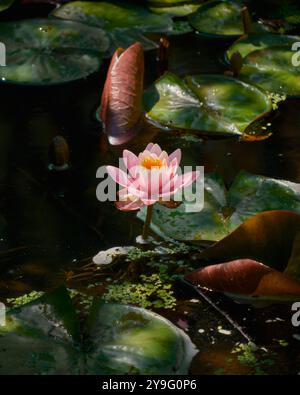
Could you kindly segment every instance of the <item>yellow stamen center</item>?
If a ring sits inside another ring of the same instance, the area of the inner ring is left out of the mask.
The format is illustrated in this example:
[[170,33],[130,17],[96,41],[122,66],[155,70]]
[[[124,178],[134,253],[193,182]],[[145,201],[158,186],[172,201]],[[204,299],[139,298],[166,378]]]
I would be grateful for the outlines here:
[[144,158],[141,164],[144,167],[149,170],[150,170],[153,168],[160,168],[164,166],[165,164],[165,162],[158,158],[149,157],[145,157],[147,158]]

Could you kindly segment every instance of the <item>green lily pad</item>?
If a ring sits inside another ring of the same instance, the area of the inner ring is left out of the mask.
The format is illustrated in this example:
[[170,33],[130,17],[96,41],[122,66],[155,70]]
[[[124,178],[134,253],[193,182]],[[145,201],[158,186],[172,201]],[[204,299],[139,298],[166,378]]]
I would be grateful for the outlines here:
[[84,78],[100,69],[102,55],[108,48],[109,44],[109,40],[104,31],[74,22],[43,19],[33,19],[14,22],[0,23],[0,36],[3,43],[5,43],[7,51],[6,56],[6,67],[0,67],[0,80],[13,83],[47,85],[63,83]]
[[[195,13],[191,14],[188,18],[190,23],[198,32],[214,37],[234,38],[244,34],[244,27],[241,12],[244,5],[238,1],[216,0],[211,0],[201,5]],[[261,23],[255,22],[252,25],[252,30],[256,33],[265,32],[270,30],[269,28]]]
[[173,26],[172,31],[168,33],[168,37],[169,36],[181,35],[193,32],[193,29],[189,23],[185,20],[177,20],[173,22]]
[[72,20],[103,28],[107,31],[112,31],[117,28],[130,28],[139,29],[145,32],[161,32],[171,30],[172,26],[172,19],[166,15],[164,16],[159,16],[150,12],[147,8],[140,6],[124,2],[108,2],[102,1],[98,2],[80,1],[74,1],[66,4],[56,9],[53,13],[54,16],[59,18]]
[[174,5],[186,3],[189,1],[181,0],[148,0],[148,3],[152,4],[165,5]]
[[[169,209],[157,203],[154,208],[152,223],[152,228],[154,232],[163,237],[171,238],[181,240],[204,240],[217,241],[222,239],[234,230],[249,217],[261,212],[273,210],[288,210],[300,213],[300,184],[260,176],[252,175],[243,171],[235,179],[228,192],[222,180],[218,174],[210,174],[205,177],[204,202],[204,206],[202,210],[197,212],[189,212],[186,207],[196,201],[195,197],[187,190],[186,200],[178,207],[174,209]],[[140,219],[144,220],[145,216],[145,210],[141,209],[138,215]]]
[[193,13],[197,11],[200,6],[200,4],[181,4],[177,4],[180,2],[169,3],[160,1],[160,6],[159,6],[154,2],[150,2],[149,9],[153,12],[157,14],[167,14],[171,16],[177,17],[181,17],[186,16]]
[[92,306],[84,337],[79,332],[79,321],[66,289],[61,288],[34,301],[9,312],[6,319],[6,326],[0,328],[0,352],[1,360],[6,362],[0,365],[0,374],[80,374],[127,374],[131,373],[146,374],[172,374],[177,373],[186,374],[192,357],[195,352],[194,348],[188,337],[179,329],[162,317],[149,311],[129,306],[114,304],[106,304],[99,300],[95,300]]
[[174,74],[166,73],[148,90],[144,93],[144,105],[148,118],[164,126],[175,128],[218,133],[236,135],[241,135],[250,124],[258,118],[268,113],[273,109],[269,98],[264,92],[252,86],[232,78],[219,75],[205,75],[189,76],[182,80]]
[[243,37],[239,39],[234,43],[230,46],[227,52],[227,59],[230,59],[234,52],[239,52],[244,59],[248,54],[254,51],[263,49],[274,46],[285,45],[292,47],[293,43],[300,41],[300,36],[296,36],[276,34],[266,33],[264,34],[256,34],[248,36]]
[[289,96],[296,96],[300,94],[300,68],[292,64],[292,60],[296,51],[292,51],[291,47],[285,45],[283,46],[275,46],[251,52],[245,57],[243,66],[239,74],[239,78],[245,81],[256,85],[268,91]]
[[197,31],[211,35],[232,36],[239,36],[243,34],[243,25],[240,12],[241,12],[241,6],[233,2],[218,0],[217,1],[213,0],[201,5],[197,12],[189,16],[189,22]]
[[91,26],[103,28],[109,35],[111,39],[110,54],[114,52],[118,47],[122,47],[124,43],[128,46],[138,41],[145,45],[145,49],[151,49],[157,47],[154,42],[144,37],[143,33],[152,32],[150,33],[161,32],[172,32],[173,24],[172,18],[168,15],[158,15],[141,6],[124,2],[108,2],[102,1],[98,2],[80,1],[76,1],[65,4],[54,10],[52,15],[58,18],[80,22]]
[[[98,300],[92,308],[91,317],[89,324],[89,332],[91,341],[95,348],[93,354],[93,360],[98,359],[92,370],[98,371],[97,363],[105,374],[114,374],[135,372],[142,374],[186,374],[194,352],[193,347],[187,336],[171,323],[162,317],[149,311],[143,309],[130,306],[114,304],[106,304]],[[102,321],[105,316],[105,323]]]
[[1,12],[7,9],[13,4],[15,0],[0,0],[0,12]]

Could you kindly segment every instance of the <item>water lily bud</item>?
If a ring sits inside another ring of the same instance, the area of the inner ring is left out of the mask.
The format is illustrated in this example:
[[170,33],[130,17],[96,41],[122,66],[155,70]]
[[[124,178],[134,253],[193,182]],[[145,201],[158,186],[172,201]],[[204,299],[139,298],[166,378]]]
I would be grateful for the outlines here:
[[69,168],[70,164],[70,152],[68,144],[64,137],[58,135],[58,136],[54,137],[50,145],[49,150],[49,170],[54,170],[59,171],[66,170]]

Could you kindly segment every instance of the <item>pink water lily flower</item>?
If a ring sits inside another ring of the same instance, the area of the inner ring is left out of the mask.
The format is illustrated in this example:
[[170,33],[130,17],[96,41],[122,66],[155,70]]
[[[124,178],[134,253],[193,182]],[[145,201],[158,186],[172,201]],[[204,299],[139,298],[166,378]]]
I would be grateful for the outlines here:
[[145,206],[150,206],[157,202],[163,202],[170,201],[172,197],[179,189],[191,185],[200,175],[200,171],[195,171],[182,174],[178,174],[178,169],[181,159],[181,150],[178,149],[169,155],[156,144],[151,143],[147,145],[146,149],[137,156],[133,153],[127,150],[123,150],[123,160],[127,169],[127,173],[119,168],[111,166],[107,166],[107,171],[114,181],[124,187],[119,192],[119,200],[116,204],[119,209],[125,211],[137,210]]

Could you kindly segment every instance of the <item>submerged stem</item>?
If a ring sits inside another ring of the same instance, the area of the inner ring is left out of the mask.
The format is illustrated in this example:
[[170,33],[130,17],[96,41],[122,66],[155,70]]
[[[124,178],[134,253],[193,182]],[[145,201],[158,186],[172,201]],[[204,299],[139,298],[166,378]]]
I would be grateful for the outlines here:
[[246,6],[241,9],[241,15],[243,26],[245,36],[246,35],[252,33],[252,21],[249,12],[248,8]]
[[149,205],[148,207],[147,205],[147,210],[145,222],[143,228],[142,238],[145,240],[148,238],[149,234],[150,226],[152,218],[153,209],[153,205]]
[[160,38],[160,41],[157,56],[157,65],[158,77],[161,77],[167,70],[168,72],[169,58],[169,51],[170,43],[167,37],[165,36],[164,36]]

